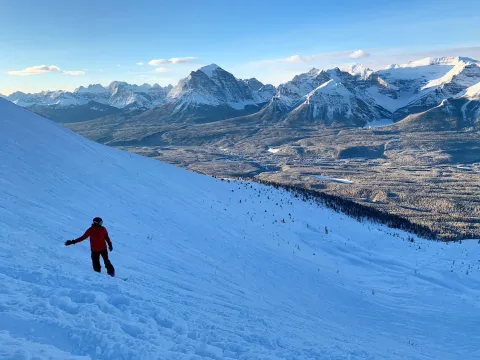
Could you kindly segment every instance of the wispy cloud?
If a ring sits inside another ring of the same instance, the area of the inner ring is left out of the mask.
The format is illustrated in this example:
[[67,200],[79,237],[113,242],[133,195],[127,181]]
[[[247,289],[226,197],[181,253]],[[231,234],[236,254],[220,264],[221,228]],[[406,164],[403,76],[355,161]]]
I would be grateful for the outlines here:
[[158,67],[160,68],[156,68],[155,71],[158,72],[163,73],[170,72],[170,69],[163,67]]
[[63,73],[67,75],[71,75],[76,76],[85,75],[85,71],[63,71]]
[[255,61],[250,64],[255,65],[259,65],[282,64],[310,63],[316,62],[327,61],[332,61],[337,60],[346,59],[354,52],[351,50],[349,51],[344,51],[330,52],[318,54],[310,55],[295,55],[289,56],[285,58],[275,59],[269,59],[265,60]]
[[144,63],[142,62],[137,62],[136,64],[140,66],[144,65]]
[[399,57],[404,57],[410,60],[421,59],[419,58],[430,57],[457,56],[473,57],[471,58],[480,59],[480,46],[466,46],[462,47],[440,48],[437,49],[418,51],[411,51],[409,52],[405,51],[399,52],[394,56]]
[[195,57],[184,57],[180,58],[172,58],[168,60],[173,64],[177,64],[193,62],[197,60],[197,58]]
[[177,78],[167,77],[159,77],[154,75],[156,74],[151,75],[147,74],[144,74],[136,76],[136,78],[143,82],[152,83],[158,83],[163,86],[165,86],[169,84],[174,83],[179,80]]
[[366,58],[370,56],[370,54],[361,49],[360,49],[353,51],[349,56],[354,59]]
[[57,72],[61,70],[58,66],[54,65],[46,66],[48,65],[37,65],[39,66],[34,66],[26,68],[22,70],[8,71],[8,74],[11,75],[27,76],[28,75],[35,75],[53,72]]
[[149,64],[152,65],[152,66],[168,64],[170,63],[169,60],[163,59],[156,59],[149,61],[148,65]]
[[285,58],[273,59],[269,59],[252,62],[251,64],[256,65],[281,64],[308,63],[319,62],[332,61],[346,59],[350,57],[358,58],[365,57],[371,55],[363,50],[349,50],[347,51],[333,52],[329,52],[303,56],[299,55],[293,55]]
[[121,67],[121,65],[119,64],[117,64],[116,67]]
[[198,59],[195,57],[178,57],[180,58],[162,59],[156,59],[149,61],[148,65],[149,64],[153,66],[163,65],[170,64],[180,64],[185,63],[194,62]]

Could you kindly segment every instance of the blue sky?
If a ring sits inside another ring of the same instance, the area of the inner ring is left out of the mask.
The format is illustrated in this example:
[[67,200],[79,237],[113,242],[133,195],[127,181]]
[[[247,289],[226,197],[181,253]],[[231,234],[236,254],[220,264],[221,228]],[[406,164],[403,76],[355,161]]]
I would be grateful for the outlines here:
[[477,0],[438,1],[428,0],[378,1],[343,0],[329,1],[280,0],[272,1],[251,0],[235,1],[161,1],[87,0],[77,1],[55,0],[1,0],[0,7],[0,93],[7,94],[17,90],[28,92],[59,89],[72,90],[80,85],[95,83],[107,84],[115,79],[135,83],[175,83],[194,69],[213,62],[241,78],[256,77],[262,81],[276,84],[289,80],[292,76],[315,66],[320,68],[360,62],[374,68],[393,63],[400,63],[429,56],[447,56],[460,55],[480,58],[480,6]]

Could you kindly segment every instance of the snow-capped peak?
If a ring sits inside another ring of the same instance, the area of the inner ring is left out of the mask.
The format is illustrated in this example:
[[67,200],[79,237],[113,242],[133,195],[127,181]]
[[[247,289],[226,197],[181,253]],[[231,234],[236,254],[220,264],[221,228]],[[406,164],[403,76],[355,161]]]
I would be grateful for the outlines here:
[[314,92],[318,92],[319,91],[325,93],[338,93],[344,95],[351,95],[351,93],[340,83],[336,82],[332,79],[321,85],[316,89],[315,88]]
[[210,64],[210,65],[205,66],[199,69],[201,71],[207,75],[207,76],[211,78],[213,76],[213,72],[220,68],[218,65],[214,64]]
[[317,76],[321,70],[320,70],[316,68],[314,68],[310,69],[307,73],[309,75],[313,76]]
[[239,110],[243,109],[247,106],[252,105],[256,105],[267,102],[274,96],[276,89],[271,85],[265,85],[253,78],[246,80],[238,79],[232,74],[215,64],[211,64],[203,67],[196,71],[191,72],[189,76],[180,80],[178,84],[168,93],[168,101],[177,103],[176,111],[187,111],[191,108],[195,108],[199,106],[228,107]]
[[119,81],[115,81],[105,87],[99,84],[93,84],[86,87],[80,86],[72,92],[64,91],[43,91],[39,93],[31,94],[26,94],[19,92],[13,93],[5,98],[14,103],[23,106],[30,106],[34,105],[63,107],[64,106],[77,106],[84,105],[91,101],[119,108],[131,107],[150,108],[161,105],[165,102],[167,93],[171,88],[171,86],[163,88],[157,85],[153,87],[149,84],[137,85]]
[[356,64],[347,65],[340,68],[341,71],[347,72],[354,76],[358,76],[362,79],[364,80],[368,78],[374,71],[371,69],[363,65],[364,64],[354,63]]
[[[325,96],[329,97],[332,96],[340,96],[344,98],[348,98],[354,95],[348,91],[343,84],[339,83],[332,79],[322,84],[305,96],[305,103],[309,104],[311,100],[325,102]],[[331,98],[328,98],[328,101],[331,101]]]
[[456,57],[443,57],[437,58],[427,57],[423,59],[407,62],[409,63],[397,65],[399,64],[388,65],[385,70],[391,69],[402,68],[407,68],[424,66],[437,65],[447,65],[454,66],[460,63],[464,63],[469,64],[474,63],[478,63],[478,61],[467,57],[462,57],[458,56]]
[[74,90],[74,93],[95,93],[99,94],[104,93],[107,91],[101,84],[91,84],[93,85],[88,85],[88,87],[81,86]]

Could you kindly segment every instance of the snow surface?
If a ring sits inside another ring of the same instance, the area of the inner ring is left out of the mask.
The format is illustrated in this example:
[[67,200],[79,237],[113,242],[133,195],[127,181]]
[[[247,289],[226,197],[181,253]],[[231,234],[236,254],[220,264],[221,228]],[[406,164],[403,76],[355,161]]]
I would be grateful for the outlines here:
[[376,120],[366,124],[364,127],[365,128],[377,127],[381,127],[393,124],[393,120],[391,119],[383,119],[379,120]]
[[199,70],[203,72],[209,77],[211,78],[213,76],[213,72],[219,68],[219,66],[215,64],[211,64],[200,68]]
[[276,148],[268,147],[267,151],[274,154],[280,151],[281,150],[280,148]]
[[[269,359],[356,359],[480,359],[478,321],[480,314],[480,246],[473,241],[447,245],[418,239],[413,243],[406,240],[407,234],[367,222],[361,223],[327,209],[302,201],[286,192],[256,184],[218,180],[89,141],[54,123],[0,99],[0,359]],[[65,248],[63,241],[81,235],[94,216],[102,216],[113,241],[114,250],[110,256],[119,276],[128,277],[127,282],[92,272],[87,242]]]
[[456,57],[442,57],[436,58],[428,57],[418,60],[411,61],[405,64],[399,65],[395,64],[387,66],[386,69],[406,68],[425,67],[423,66],[440,65],[442,66],[447,65],[454,66],[460,63],[465,62],[474,63],[478,63],[478,61],[467,57],[462,57],[458,56]]
[[352,75],[357,76],[364,80],[365,80],[374,72],[372,69],[368,68],[362,64],[356,63],[355,64],[347,65],[340,68],[341,71],[347,72],[351,74]]
[[[462,76],[462,73],[469,64],[470,63],[461,62],[456,65],[446,74],[442,77],[429,81],[426,85],[421,88],[421,90],[427,89],[433,87],[437,87],[454,81],[458,84],[462,86],[467,87],[473,86],[478,83],[479,76]],[[478,68],[477,73],[480,74],[480,66],[475,66]]]
[[346,184],[352,184],[353,182],[349,180],[345,179],[332,178],[327,176],[319,175],[310,175],[316,178],[326,180],[343,183]]
[[472,100],[480,100],[480,82],[475,85],[468,88],[465,92],[464,96],[469,99]]

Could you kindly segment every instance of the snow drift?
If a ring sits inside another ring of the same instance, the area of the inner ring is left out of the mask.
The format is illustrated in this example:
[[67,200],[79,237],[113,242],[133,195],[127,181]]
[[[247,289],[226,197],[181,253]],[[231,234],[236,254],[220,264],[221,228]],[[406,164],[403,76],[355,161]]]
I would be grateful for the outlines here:
[[[472,359],[480,357],[478,328],[480,284],[480,253],[475,242],[449,245],[419,240],[407,241],[407,234],[369,223],[363,224],[313,204],[303,202],[285,192],[255,184],[217,180],[89,141],[54,123],[0,99],[0,359],[391,359]],[[126,282],[91,271],[89,248],[86,242],[66,248],[62,243],[81,234],[94,216],[102,216],[115,247],[110,257],[119,275],[130,278]]]

